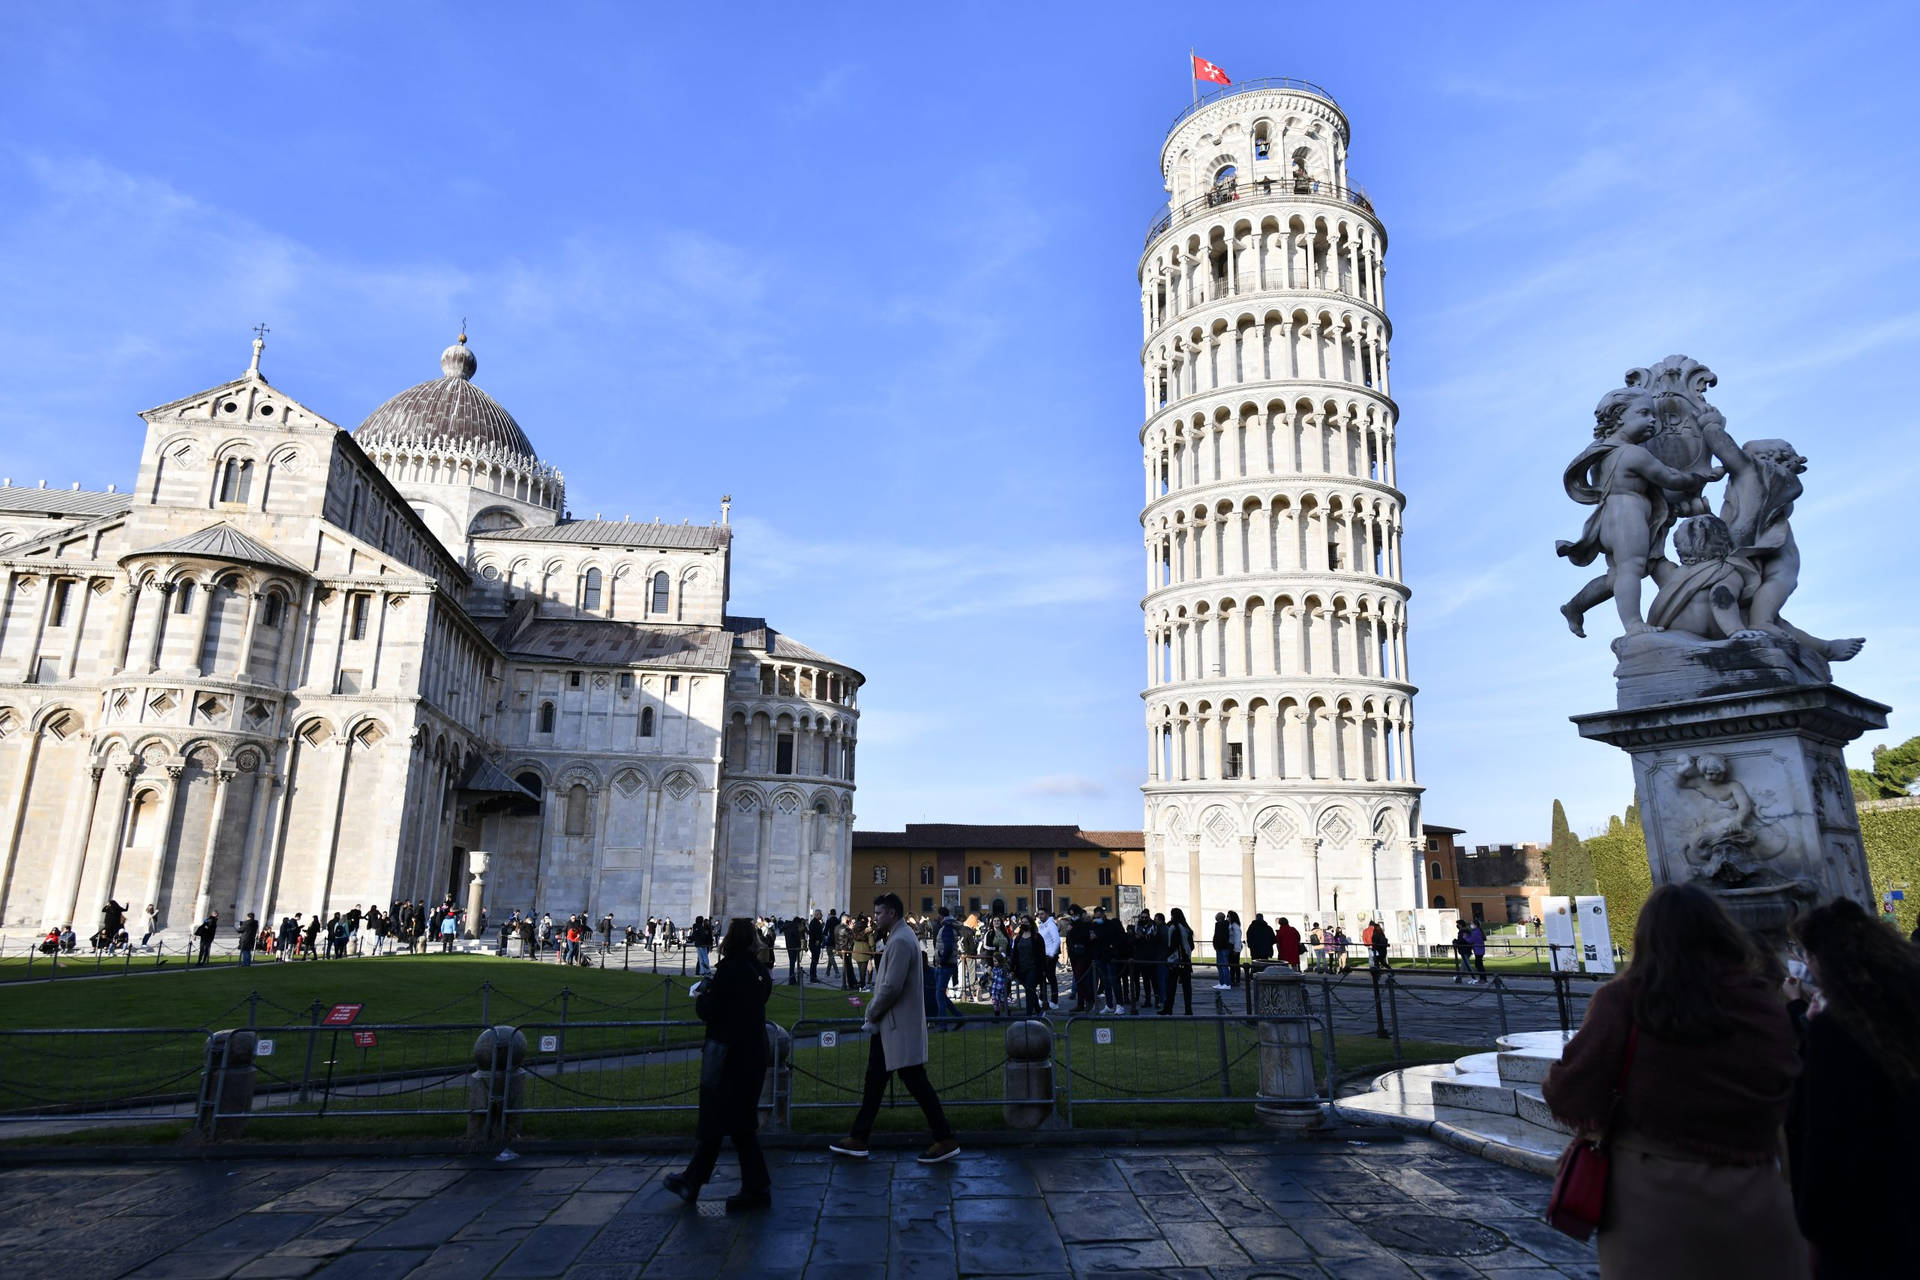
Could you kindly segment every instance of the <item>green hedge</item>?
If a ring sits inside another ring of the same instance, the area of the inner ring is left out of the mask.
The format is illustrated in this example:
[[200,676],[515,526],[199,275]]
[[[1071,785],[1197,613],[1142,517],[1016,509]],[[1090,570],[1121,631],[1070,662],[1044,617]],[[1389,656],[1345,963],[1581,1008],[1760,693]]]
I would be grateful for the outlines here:
[[1653,887],[1644,831],[1638,822],[1623,824],[1615,820],[1607,834],[1587,838],[1583,843],[1600,893],[1606,898],[1610,929],[1615,945],[1629,949],[1639,914]]
[[1895,905],[1902,932],[1915,928],[1917,903],[1914,895],[1920,894],[1920,807],[1870,808],[1863,806],[1859,815],[1874,892],[1877,899],[1895,882],[1906,882],[1908,897]]

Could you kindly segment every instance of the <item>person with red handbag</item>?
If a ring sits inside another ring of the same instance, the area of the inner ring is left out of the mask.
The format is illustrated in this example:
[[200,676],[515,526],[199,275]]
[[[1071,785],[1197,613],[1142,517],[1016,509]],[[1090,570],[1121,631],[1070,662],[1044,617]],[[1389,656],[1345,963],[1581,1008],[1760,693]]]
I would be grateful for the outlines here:
[[1552,1112],[1579,1135],[1569,1148],[1547,1217],[1554,1226],[1580,1238],[1597,1228],[1601,1275],[1639,1280],[1727,1275],[1749,1280],[1802,1280],[1810,1274],[1808,1250],[1794,1223],[1792,1196],[1780,1163],[1782,1128],[1801,1064],[1786,1003],[1753,940],[1705,889],[1675,883],[1656,889],[1639,914],[1630,969],[1594,992],[1581,1028],[1547,1076],[1542,1093]]

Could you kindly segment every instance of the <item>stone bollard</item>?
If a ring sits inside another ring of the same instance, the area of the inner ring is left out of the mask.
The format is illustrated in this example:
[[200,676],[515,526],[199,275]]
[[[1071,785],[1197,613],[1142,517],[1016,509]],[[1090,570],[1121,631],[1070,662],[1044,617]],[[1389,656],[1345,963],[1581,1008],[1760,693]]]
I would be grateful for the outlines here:
[[1054,1110],[1054,1083],[1052,1058],[1053,1036],[1049,1024],[1040,1020],[1022,1020],[1009,1025],[1004,1038],[1005,1054],[1003,1120],[1009,1128],[1034,1129],[1047,1123]]
[[1252,977],[1253,1013],[1258,1020],[1260,1078],[1255,1113],[1270,1126],[1301,1133],[1320,1127],[1324,1120],[1312,1052],[1311,1025],[1304,1021],[1276,1021],[1272,1019],[1311,1016],[1305,975],[1283,965],[1274,965]]
[[768,1065],[759,1102],[759,1128],[771,1132],[785,1132],[791,1125],[792,1037],[787,1029],[769,1020],[766,1024]]
[[504,1144],[518,1138],[520,1123],[518,1111],[523,1102],[527,1043],[525,1035],[516,1027],[502,1025],[484,1029],[476,1039],[472,1055],[476,1069],[469,1078],[467,1139],[478,1145]]
[[213,1033],[206,1041],[204,1073],[196,1117],[196,1132],[201,1141],[219,1141],[245,1138],[255,1090],[255,1056],[258,1039],[253,1029],[238,1029]]

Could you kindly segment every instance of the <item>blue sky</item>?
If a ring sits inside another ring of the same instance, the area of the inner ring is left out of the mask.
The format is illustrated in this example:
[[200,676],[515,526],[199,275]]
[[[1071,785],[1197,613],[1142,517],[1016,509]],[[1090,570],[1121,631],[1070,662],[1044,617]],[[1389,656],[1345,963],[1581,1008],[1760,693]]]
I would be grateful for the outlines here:
[[143,410],[237,374],[256,320],[273,328],[265,368],[276,385],[347,427],[396,390],[437,374],[436,356],[467,316],[479,377],[567,477],[575,515],[709,521],[730,491],[738,532],[732,605],[864,670],[859,821],[870,829],[923,820],[1138,825],[1143,768],[1137,254],[1159,202],[1157,147],[1189,92],[1182,65],[1190,43],[1237,78],[1293,74],[1328,86],[1353,120],[1352,172],[1384,217],[1417,698],[1417,753],[1427,820],[1466,828],[1473,842],[1543,838],[1556,795],[1580,829],[1598,826],[1631,795],[1624,755],[1578,739],[1565,717],[1611,706],[1609,621],[1576,642],[1554,610],[1584,577],[1551,553],[1584,515],[1559,492],[1559,471],[1590,436],[1592,403],[1628,369],[1682,351],[1712,365],[1736,437],[1787,435],[1813,462],[1795,524],[1807,567],[1791,614],[1813,632],[1870,637],[1841,682],[1896,707],[1891,741],[1917,733],[1910,404],[1920,348],[1919,179],[1912,66],[1920,25],[1913,5],[1302,6],[1025,5],[66,5],[0,9],[0,474],[92,488],[131,480]]

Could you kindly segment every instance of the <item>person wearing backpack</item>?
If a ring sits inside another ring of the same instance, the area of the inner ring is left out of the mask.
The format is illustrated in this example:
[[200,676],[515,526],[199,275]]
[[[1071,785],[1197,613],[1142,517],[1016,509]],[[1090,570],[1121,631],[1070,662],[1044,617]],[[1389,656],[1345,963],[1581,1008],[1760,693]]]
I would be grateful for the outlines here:
[[931,967],[933,983],[933,1005],[931,1017],[948,1019],[947,1026],[958,1026],[960,1016],[951,999],[948,988],[955,979],[958,965],[958,926],[947,906],[942,905],[939,909],[933,942],[934,963]]

